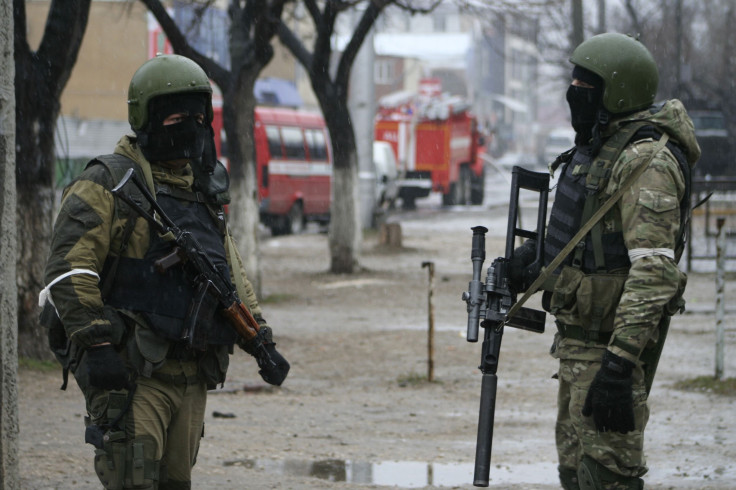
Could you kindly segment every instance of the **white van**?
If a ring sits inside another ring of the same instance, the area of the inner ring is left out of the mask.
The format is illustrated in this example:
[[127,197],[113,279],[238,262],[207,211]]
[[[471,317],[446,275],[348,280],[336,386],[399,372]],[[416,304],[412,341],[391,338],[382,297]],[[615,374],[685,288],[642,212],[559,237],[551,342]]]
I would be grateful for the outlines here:
[[376,206],[381,207],[386,203],[390,204],[395,200],[398,195],[398,175],[397,164],[393,149],[389,143],[384,141],[373,141],[373,157],[376,179]]

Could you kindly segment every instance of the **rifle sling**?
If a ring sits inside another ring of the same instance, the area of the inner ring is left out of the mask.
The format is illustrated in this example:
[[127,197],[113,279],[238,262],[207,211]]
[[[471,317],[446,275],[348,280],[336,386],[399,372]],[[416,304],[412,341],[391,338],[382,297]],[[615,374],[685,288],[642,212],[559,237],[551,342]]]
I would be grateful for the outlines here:
[[647,158],[645,162],[638,167],[619,188],[591,217],[580,229],[568,243],[550,263],[530,286],[521,298],[510,308],[504,322],[505,323],[516,314],[530,297],[537,292],[546,280],[550,276],[594,226],[618,201],[627,190],[633,185],[649,166],[654,157],[663,149],[669,139],[668,133],[664,133],[659,141],[655,144],[651,153]]

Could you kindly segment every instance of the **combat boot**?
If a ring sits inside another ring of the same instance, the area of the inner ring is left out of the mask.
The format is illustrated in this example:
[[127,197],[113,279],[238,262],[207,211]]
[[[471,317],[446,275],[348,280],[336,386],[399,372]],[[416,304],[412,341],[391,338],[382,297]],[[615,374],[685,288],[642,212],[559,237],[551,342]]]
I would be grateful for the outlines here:
[[617,474],[597,462],[590,457],[585,455],[577,471],[578,483],[580,490],[643,490],[644,486],[643,479],[636,477],[629,477]]
[[580,490],[580,487],[578,483],[578,477],[576,469],[558,466],[559,477],[563,490]]

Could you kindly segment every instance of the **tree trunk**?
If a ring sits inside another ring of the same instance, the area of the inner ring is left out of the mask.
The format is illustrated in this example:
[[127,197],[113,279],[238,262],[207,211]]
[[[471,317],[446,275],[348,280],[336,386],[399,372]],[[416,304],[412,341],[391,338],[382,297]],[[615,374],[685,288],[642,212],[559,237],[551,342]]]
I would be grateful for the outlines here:
[[324,102],[328,99],[337,99],[325,97],[323,90],[322,107],[330,134],[333,153],[333,176],[332,187],[331,222],[329,236],[329,244],[331,259],[330,271],[339,274],[345,273],[350,274],[356,272],[359,266],[358,259],[362,234],[360,223],[358,185],[358,165],[356,144],[347,103]]
[[224,124],[228,140],[234,142],[230,146],[231,205],[229,207],[229,221],[249,278],[254,287],[258,298],[262,298],[260,262],[260,252],[258,236],[258,228],[259,218],[256,173],[255,152],[253,137],[253,117],[255,105],[255,98],[246,94],[252,94],[257,72],[250,76],[243,76],[233,91],[224,101],[223,108]]
[[[20,356],[51,360],[52,356],[48,346],[46,332],[39,322],[38,294],[44,286],[44,267],[47,259],[53,222],[53,208],[54,190],[52,180],[55,161],[53,141],[59,103],[45,90],[36,91],[35,97],[28,92],[34,90],[28,83],[15,83],[18,92],[16,121],[17,131],[16,159],[24,164],[16,167],[17,189],[17,217],[16,221],[18,248],[17,265],[18,309],[18,347]],[[27,66],[27,73],[33,70]]]
[[87,23],[91,0],[69,0],[65,2],[52,2],[41,42],[37,51],[31,51],[26,38],[25,3],[21,0],[14,0],[13,5],[16,108],[15,114],[16,136],[16,167],[18,260],[17,265],[19,351],[22,356],[51,359],[45,330],[38,321],[38,293],[44,287],[43,276],[50,243],[54,194],[53,179],[55,168],[54,134],[60,109],[59,99],[75,64]]
[[16,269],[17,243],[15,231],[16,201],[15,180],[15,122],[14,63],[12,7],[10,0],[1,0],[0,5],[0,87],[0,265],[0,338],[0,488],[15,489],[20,487],[18,434],[17,363],[17,306]]

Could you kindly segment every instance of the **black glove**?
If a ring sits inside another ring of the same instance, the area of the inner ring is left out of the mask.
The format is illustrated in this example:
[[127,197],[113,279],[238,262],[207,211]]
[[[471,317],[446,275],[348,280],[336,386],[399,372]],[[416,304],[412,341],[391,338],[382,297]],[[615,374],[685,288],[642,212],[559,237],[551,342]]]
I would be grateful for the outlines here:
[[509,284],[515,292],[520,292],[525,291],[532,282],[538,277],[541,270],[541,264],[535,262],[537,242],[533,238],[526,241],[520,246],[515,249],[512,258],[509,263]]
[[601,432],[616,431],[624,434],[635,429],[633,404],[632,377],[634,363],[618,356],[607,350],[604,354],[601,363],[601,367],[591,384],[581,413],[587,417],[592,415],[597,430]]
[[256,355],[256,359],[260,368],[259,373],[264,381],[272,385],[279,386],[283,383],[290,369],[290,364],[286,360],[275,348],[276,343],[269,343],[267,344],[262,344],[262,347],[268,355]]
[[266,325],[262,325],[257,335],[253,338],[247,341],[239,341],[238,344],[243,350],[255,358],[260,369],[259,372],[263,380],[272,385],[280,386],[288,374],[290,367],[289,363],[285,359],[275,348],[275,344],[273,341],[271,328]]
[[97,388],[107,390],[119,390],[128,386],[129,380],[129,373],[125,365],[123,360],[111,344],[107,344],[99,346],[91,347],[87,349],[87,369],[90,385]]

